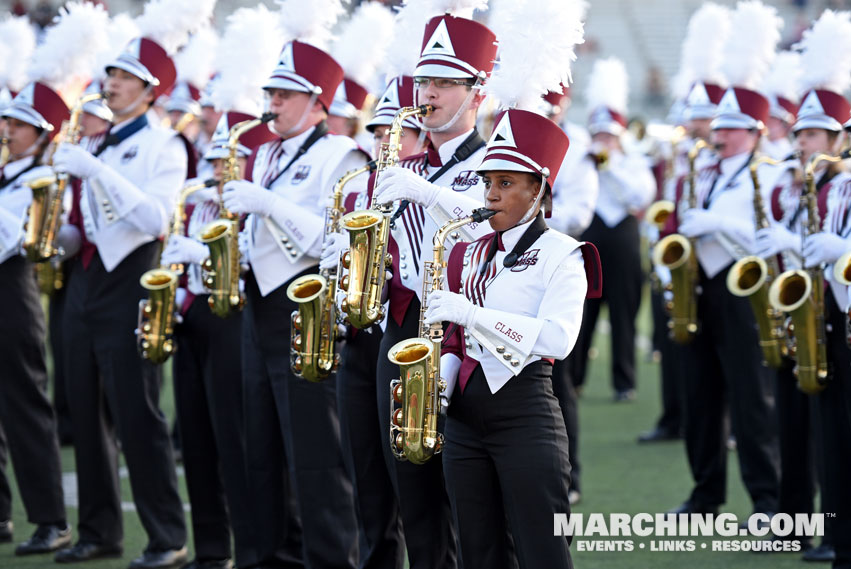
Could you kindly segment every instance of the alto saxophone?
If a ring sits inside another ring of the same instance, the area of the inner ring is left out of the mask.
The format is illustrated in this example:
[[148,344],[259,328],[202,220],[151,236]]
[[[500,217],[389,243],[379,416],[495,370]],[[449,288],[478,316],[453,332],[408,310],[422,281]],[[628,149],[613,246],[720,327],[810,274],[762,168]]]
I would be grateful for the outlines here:
[[[56,238],[61,221],[64,194],[70,178],[67,173],[56,173],[51,176],[41,177],[26,183],[33,195],[28,214],[22,245],[26,258],[34,262],[46,261],[61,252],[56,243]],[[53,153],[62,144],[78,144],[81,137],[80,118],[85,104],[104,97],[104,93],[93,93],[79,98],[72,108],[69,119],[64,121],[53,143]],[[52,167],[52,154],[45,164]]]
[[[676,343],[685,344],[691,342],[698,330],[696,289],[698,281],[698,271],[695,244],[695,240],[687,238],[679,234],[671,234],[660,240],[653,249],[653,264],[667,267],[671,273],[671,282],[667,287],[673,294],[673,299],[667,308],[671,316],[668,325],[671,337]],[[695,164],[697,157],[702,150],[708,147],[707,142],[699,138],[688,152],[689,173],[687,178],[688,188],[688,208],[692,209],[697,207],[696,183],[696,169]]]
[[[787,270],[776,279],[769,291],[769,299],[773,307],[788,314],[791,321],[788,330],[793,341],[790,353],[796,360],[795,372],[799,387],[804,393],[815,394],[824,389],[828,378],[828,369],[824,315],[824,275],[821,267],[802,270]],[[807,212],[806,236],[820,232],[820,224],[815,183],[815,168],[821,161],[838,162],[848,157],[847,151],[837,157],[819,153],[812,156],[804,169],[806,189],[801,196],[801,204]]]
[[[851,251],[842,255],[834,264],[833,276],[835,281],[845,286],[851,286]],[[846,342],[851,348],[851,308],[846,313]]]
[[[336,308],[337,278],[339,267],[323,270],[318,274],[306,275],[297,279],[287,287],[287,297],[299,307],[291,314],[291,369],[295,375],[313,382],[318,382],[327,378],[337,366],[340,355],[335,353],[335,342],[337,338],[337,312]],[[364,166],[345,173],[335,184],[332,195],[334,203],[326,209],[325,224],[325,238],[339,231],[340,220],[344,214],[343,191],[346,184],[357,176],[374,170],[376,162],[370,162]]]
[[[727,280],[727,288],[734,296],[749,298],[759,332],[759,341],[765,364],[773,368],[780,368],[784,357],[788,355],[783,313],[772,306],[769,302],[769,292],[771,284],[780,273],[777,257],[773,255],[766,259],[753,255],[748,255],[736,261],[728,273]],[[764,163],[776,165],[781,163],[785,160],[776,160],[766,156],[759,156],[752,159],[748,166],[754,189],[753,204],[757,230],[770,227],[770,223],[765,212],[758,172],[758,167]]]
[[[135,332],[137,339],[137,347],[141,357],[155,364],[164,363],[175,350],[173,335],[176,293],[180,276],[183,272],[183,265],[170,265],[147,271],[140,277],[140,283],[148,292],[148,298],[139,301],[138,323]],[[185,226],[185,202],[192,193],[218,184],[214,178],[204,182],[187,186],[182,189],[175,208],[170,230],[163,245],[166,245],[171,235],[183,235]]]
[[[340,220],[341,227],[349,232],[350,248],[343,256],[342,264],[349,272],[340,279],[339,288],[347,292],[341,306],[352,326],[362,329],[382,320],[384,316],[381,297],[385,282],[385,269],[391,265],[393,259],[387,253],[389,238],[392,204],[371,203],[368,209],[349,213]],[[389,141],[381,144],[375,172],[375,185],[384,170],[398,163],[403,124],[405,119],[415,116],[426,116],[434,110],[430,104],[417,107],[404,107],[396,113],[389,129]]]
[[208,300],[211,311],[219,317],[225,318],[242,309],[245,301],[244,296],[239,287],[240,274],[239,229],[239,216],[228,211],[220,201],[225,183],[242,178],[238,161],[238,151],[239,137],[256,126],[272,121],[277,115],[273,113],[264,113],[260,118],[239,122],[230,128],[228,138],[228,155],[225,159],[224,172],[219,185],[220,213],[219,219],[208,224],[201,231],[200,240],[210,249],[210,256],[202,262],[201,266],[204,273],[203,283],[210,293]]
[[[392,452],[397,459],[410,461],[415,464],[423,464],[442,449],[443,435],[437,431],[437,421],[440,410],[440,394],[445,390],[446,384],[440,377],[441,344],[443,339],[443,330],[441,322],[425,326],[424,321],[428,293],[442,289],[443,275],[446,264],[444,257],[444,244],[447,236],[460,227],[470,223],[480,223],[494,215],[496,211],[480,208],[467,217],[448,222],[441,227],[433,238],[433,261],[424,263],[424,279],[419,323],[420,337],[400,341],[388,351],[388,360],[400,367],[400,378],[391,382],[391,402],[390,443]],[[395,409],[395,403],[402,405]]]

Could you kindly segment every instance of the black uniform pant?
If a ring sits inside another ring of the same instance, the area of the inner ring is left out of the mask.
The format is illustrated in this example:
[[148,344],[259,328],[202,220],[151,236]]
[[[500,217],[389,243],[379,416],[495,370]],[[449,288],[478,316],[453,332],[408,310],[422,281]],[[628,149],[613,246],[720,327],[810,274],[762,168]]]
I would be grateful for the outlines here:
[[700,279],[702,294],[698,295],[698,315],[700,331],[688,347],[688,358],[692,365],[686,378],[686,449],[695,485],[690,500],[699,508],[716,507],[726,501],[726,464],[728,453],[726,443],[725,410],[728,406],[733,433],[736,437],[742,479],[757,512],[777,512],[779,465],[776,413],[772,391],[773,372],[762,364],[762,355],[758,343],[758,334],[751,306],[747,299],[733,296],[726,288],[727,268],[709,280],[701,270]]
[[0,297],[4,303],[0,324],[0,421],[0,522],[11,518],[11,494],[5,472],[7,453],[11,456],[21,497],[29,522],[36,524],[64,523],[66,519],[61,479],[61,468],[53,409],[46,395],[47,377],[45,358],[45,322],[32,264],[19,256],[15,256],[0,264]]
[[491,569],[514,568],[531,569],[572,567],[568,537],[553,535],[554,513],[569,514],[568,489],[570,481],[570,464],[567,452],[567,437],[561,412],[550,382],[552,365],[545,361],[532,363],[495,393],[491,393],[480,365],[473,373],[464,391],[456,387],[448,412],[444,461],[449,495],[459,534],[462,561],[465,569]]
[[343,447],[353,485],[359,525],[359,569],[402,569],[404,562],[404,543],[399,507],[384,459],[384,447],[389,444],[389,426],[380,424],[375,385],[380,342],[383,334],[379,326],[375,325],[366,330],[359,330],[348,338],[342,350],[340,365],[337,372],[337,397]]
[[[65,284],[62,288],[55,290],[49,301],[49,339],[53,364],[53,404],[55,411],[58,431],[60,442],[64,443],[72,439],[71,434],[71,421],[67,398],[65,372],[64,351],[62,345],[62,337],[63,315],[67,288],[67,275],[64,280]],[[64,271],[67,269],[63,266],[56,270]]]
[[575,348],[570,357],[574,385],[584,385],[587,369],[588,351],[591,347],[595,328],[602,303],[606,303],[609,308],[612,353],[611,360],[612,383],[615,391],[620,392],[635,388],[635,323],[641,299],[642,276],[638,222],[634,216],[628,216],[614,228],[607,227],[599,216],[595,215],[591,224],[582,236],[581,240],[594,242],[599,251],[603,274],[603,291],[601,299],[586,299],[581,327]]
[[254,552],[251,507],[244,453],[241,353],[241,313],[223,319],[211,313],[206,295],[195,298],[176,330],[177,350],[174,356],[174,388],[177,413],[183,445],[183,460],[191,510],[191,518],[196,560],[231,558],[231,527],[234,535],[235,559],[238,566],[246,567],[258,561]]
[[851,482],[851,405],[851,355],[845,337],[845,324],[847,316],[837,305],[829,288],[825,292],[827,354],[831,369],[831,378],[825,390],[816,396],[816,436],[823,446],[824,466],[823,509],[826,513],[835,512],[836,517],[831,519],[831,536],[837,554],[833,568],[851,569]]
[[[257,521],[254,525],[259,557],[264,563],[287,567],[338,568],[355,566],[357,558],[357,528],[352,487],[343,460],[336,400],[336,378],[332,376],[320,383],[311,383],[292,374],[290,367],[290,317],[296,306],[286,295],[287,282],[264,297],[260,292],[253,273],[246,275],[246,306],[243,318],[243,364],[246,449],[249,483]],[[301,274],[317,273],[316,266]],[[303,538],[303,549],[297,545]]]
[[688,363],[684,354],[685,348],[671,339],[667,325],[669,318],[664,306],[664,298],[662,292],[652,291],[651,296],[651,302],[654,330],[654,344],[660,352],[661,356],[660,368],[661,382],[662,413],[657,422],[657,428],[673,434],[681,433],[683,426],[683,386],[685,375],[689,372]]
[[[399,376],[399,368],[390,362],[387,355],[391,347],[398,342],[419,336],[419,301],[414,297],[400,327],[390,315],[380,346],[378,361],[377,399],[381,429],[388,428],[387,443],[382,446],[387,467],[394,485],[401,511],[409,564],[411,569],[454,568],[457,563],[457,540],[449,501],[444,480],[442,453],[434,456],[422,465],[397,460],[392,454],[389,444],[390,404],[390,382]],[[438,430],[443,433],[443,421],[439,419]]]
[[571,468],[571,489],[580,492],[580,463],[578,455],[579,426],[577,396],[570,374],[569,359],[555,361],[552,373],[552,389],[559,403],[566,429],[568,440],[568,446]]
[[123,533],[116,433],[126,462],[136,509],[149,538],[148,549],[154,551],[181,548],[186,540],[185,523],[166,420],[159,407],[162,369],[139,357],[134,333],[137,323],[139,300],[148,296],[139,281],[142,274],[153,265],[158,254],[158,243],[152,242],[136,249],[111,271],[107,273],[97,253],[86,270],[79,258],[72,261],[63,329],[68,400],[72,421],[78,483],[80,540],[104,544],[122,543]]

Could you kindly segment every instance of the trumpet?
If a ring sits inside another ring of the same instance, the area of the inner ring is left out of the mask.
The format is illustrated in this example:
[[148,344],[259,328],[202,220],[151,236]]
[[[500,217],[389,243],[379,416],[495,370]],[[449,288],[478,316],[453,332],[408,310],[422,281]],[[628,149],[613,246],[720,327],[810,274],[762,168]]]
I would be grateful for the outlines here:
[[[163,266],[145,272],[140,279],[140,284],[148,291],[149,297],[139,301],[138,322],[135,332],[137,339],[137,347],[141,356],[154,364],[164,363],[175,350],[173,335],[175,307],[175,301],[179,277],[183,273],[184,265],[172,265],[168,267]],[[204,182],[187,186],[183,188],[178,199],[169,232],[164,243],[166,245],[171,235],[183,235],[185,226],[185,204],[191,194],[217,184],[215,178]]]
[[[441,322],[425,326],[424,320],[428,294],[442,288],[443,275],[446,265],[444,258],[444,244],[447,236],[460,227],[470,223],[480,223],[493,216],[497,212],[480,207],[467,217],[448,222],[441,227],[433,238],[433,261],[424,264],[424,278],[419,325],[420,332],[419,337],[401,341],[393,346],[388,353],[389,360],[400,367],[400,378],[391,382],[391,413],[390,436],[391,451],[397,459],[410,461],[415,464],[423,464],[442,449],[443,435],[437,431],[437,421],[440,409],[440,394],[446,389],[446,384],[440,377],[440,362],[443,331]],[[396,403],[402,406],[394,409]]]
[[230,128],[228,142],[228,155],[225,159],[224,173],[219,184],[220,217],[203,228],[200,237],[201,242],[207,245],[210,251],[210,256],[202,262],[203,282],[210,293],[208,300],[211,311],[219,317],[225,318],[242,309],[245,299],[239,288],[240,270],[240,255],[238,242],[239,228],[239,216],[229,212],[220,201],[225,183],[241,178],[237,154],[240,136],[257,126],[272,121],[277,115],[273,113],[264,113],[260,118],[239,122]]
[[[727,288],[734,296],[749,298],[759,331],[759,341],[765,364],[774,368],[779,368],[788,352],[785,334],[783,313],[772,306],[769,302],[769,290],[773,280],[781,273],[776,255],[763,259],[754,255],[748,255],[736,261],[727,276]],[[749,165],[749,169],[754,188],[753,204],[757,230],[769,227],[770,223],[765,212],[758,172],[760,164],[781,164],[784,160],[776,160],[766,156],[759,156],[752,159]]]
[[[335,351],[337,316],[336,303],[338,267],[330,270],[323,270],[319,274],[302,276],[290,284],[287,289],[287,297],[299,307],[291,314],[291,369],[295,375],[313,382],[318,382],[328,377],[338,365],[339,355]],[[336,182],[332,195],[332,205],[326,210],[325,225],[325,238],[339,230],[339,223],[344,211],[343,204],[343,191],[346,184],[357,176],[374,170],[376,162],[371,162],[362,167],[347,172]]]
[[[795,373],[801,390],[809,394],[816,394],[824,389],[828,378],[828,369],[824,315],[824,275],[821,267],[811,269],[786,271],[775,280],[769,291],[769,299],[773,307],[788,314],[791,321],[789,331],[794,340],[790,352],[796,359]],[[820,224],[815,183],[815,168],[821,161],[838,162],[849,157],[847,149],[837,157],[819,153],[811,156],[804,170],[806,189],[801,196],[801,204],[808,213],[806,235],[812,235],[820,231]]]
[[[340,279],[339,288],[347,292],[341,306],[351,324],[362,329],[382,320],[384,316],[381,297],[385,282],[385,269],[391,265],[393,259],[387,253],[389,239],[392,204],[371,203],[368,209],[349,213],[340,220],[340,227],[349,232],[350,248],[343,255],[342,264],[349,272]],[[389,129],[389,141],[381,145],[375,171],[375,184],[385,169],[398,163],[403,124],[405,119],[415,116],[426,116],[434,110],[430,104],[417,107],[404,107],[396,113]]]
[[[679,234],[671,234],[660,240],[653,249],[653,264],[667,267],[671,273],[671,282],[667,288],[673,292],[673,299],[667,307],[671,317],[668,324],[671,337],[676,343],[685,344],[691,342],[698,330],[696,289],[698,281],[698,269],[694,239],[689,239]],[[708,146],[707,142],[698,138],[688,153],[689,171],[687,180],[688,186],[688,209],[697,208],[696,179],[696,160],[700,152]]]
[[[67,173],[57,173],[51,176],[40,177],[25,184],[32,190],[32,199],[29,209],[22,245],[26,258],[34,262],[43,262],[62,252],[56,243],[56,237],[60,226],[64,195],[69,179]],[[62,144],[78,144],[81,137],[80,119],[86,103],[105,97],[106,93],[93,93],[79,98],[72,108],[69,119],[63,122],[53,146],[54,151]],[[52,154],[45,164],[52,167]]]

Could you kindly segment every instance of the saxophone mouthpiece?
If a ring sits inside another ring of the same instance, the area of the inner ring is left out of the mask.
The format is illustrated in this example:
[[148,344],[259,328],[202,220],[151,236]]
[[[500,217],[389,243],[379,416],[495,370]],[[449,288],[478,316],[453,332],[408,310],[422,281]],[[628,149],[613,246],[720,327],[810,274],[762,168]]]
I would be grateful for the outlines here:
[[433,113],[434,108],[432,105],[428,104],[423,104],[425,105],[420,105],[418,108],[420,112],[420,113],[423,117],[428,116],[432,111]]
[[372,160],[365,165],[370,173],[375,172],[378,164],[378,160]]
[[209,178],[211,179],[207,179],[204,183],[204,187],[207,188],[211,187],[216,186],[219,184],[219,180],[215,178]]
[[478,208],[471,213],[471,217],[473,222],[480,223],[494,216],[498,212],[485,208]]
[[261,124],[267,123],[275,119],[278,115],[277,113],[267,112],[266,112],[261,115],[260,120],[261,120]]

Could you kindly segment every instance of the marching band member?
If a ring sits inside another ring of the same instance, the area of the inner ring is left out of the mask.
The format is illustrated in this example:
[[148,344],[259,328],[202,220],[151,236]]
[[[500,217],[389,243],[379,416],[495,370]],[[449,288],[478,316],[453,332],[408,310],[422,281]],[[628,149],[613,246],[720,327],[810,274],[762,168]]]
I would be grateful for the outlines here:
[[635,320],[640,305],[643,276],[641,264],[639,229],[636,213],[649,205],[655,193],[655,180],[644,156],[626,152],[620,138],[626,129],[627,78],[625,66],[617,58],[596,61],[589,82],[587,96],[590,103],[589,130],[593,139],[589,151],[597,165],[600,188],[593,221],[582,235],[583,239],[593,241],[599,246],[607,283],[606,291],[600,299],[589,300],[583,316],[584,321],[573,357],[572,379],[577,387],[585,383],[588,354],[601,305],[604,301],[609,307],[612,349],[612,381],[615,401],[628,401],[635,397]]
[[[13,461],[16,478],[28,521],[38,526],[30,539],[18,545],[15,551],[17,555],[51,552],[71,544],[71,530],[66,521],[59,452],[53,408],[46,396],[47,376],[45,353],[45,321],[32,264],[20,254],[21,238],[20,230],[33,194],[26,181],[54,174],[48,167],[39,166],[46,148],[69,115],[68,108],[58,94],[45,84],[36,81],[25,87],[2,113],[9,154],[9,161],[0,165],[0,292],[4,300],[3,317],[0,321],[0,368],[4,369],[0,389],[0,466],[5,471],[7,447]],[[0,473],[0,520],[0,526],[7,531],[3,541],[12,540],[11,499],[4,473]]]
[[776,160],[783,160],[792,153],[793,147],[791,138],[792,127],[796,120],[797,106],[796,102],[799,77],[801,73],[800,62],[800,55],[794,52],[784,51],[777,54],[772,68],[763,85],[763,90],[770,102],[770,113],[766,126],[766,135],[762,139],[760,145],[760,151]]
[[162,370],[139,356],[132,331],[136,326],[138,300],[146,294],[139,281],[142,274],[156,264],[159,246],[158,239],[167,226],[173,204],[188,172],[187,147],[174,132],[149,124],[146,114],[152,102],[174,82],[176,68],[165,50],[151,38],[137,38],[106,69],[107,104],[113,113],[113,125],[93,155],[81,146],[63,145],[54,157],[55,168],[83,180],[68,221],[82,240],[80,254],[71,261],[63,332],[69,404],[72,418],[80,505],[79,540],[71,549],[57,553],[58,562],[76,562],[122,554],[122,517],[116,460],[117,450],[109,420],[113,421],[129,471],[134,500],[150,541],[142,555],[131,563],[133,568],[170,567],[186,562],[185,526],[167,425],[158,407]]
[[[388,249],[393,259],[393,275],[388,284],[389,306],[387,327],[382,338],[378,363],[377,395],[380,425],[390,425],[390,381],[398,375],[398,369],[385,356],[394,344],[418,334],[422,280],[422,264],[432,249],[432,237],[440,225],[454,218],[467,215],[481,203],[481,177],[474,171],[484,153],[485,144],[475,127],[477,110],[483,99],[480,88],[493,68],[496,50],[494,33],[478,22],[448,14],[433,18],[427,23],[414,78],[416,104],[431,104],[435,110],[422,120],[422,128],[428,133],[429,145],[425,153],[408,157],[397,167],[387,169],[378,180],[374,198],[379,204],[401,200],[391,216],[391,241]],[[383,449],[400,504],[408,556],[412,569],[456,566],[456,538],[443,477],[441,458],[437,456],[422,465],[397,461],[386,443]]]
[[553,513],[569,511],[568,488],[570,473],[565,426],[551,385],[552,358],[563,359],[574,346],[582,319],[584,297],[600,293],[599,259],[595,249],[547,227],[542,209],[549,207],[550,184],[556,180],[569,140],[562,130],[547,119],[528,111],[510,110],[501,115],[478,172],[484,177],[486,207],[497,212],[489,221],[495,234],[454,248],[448,261],[448,281],[451,292],[438,291],[429,296],[425,323],[450,321],[455,331],[441,360],[442,375],[454,386],[446,420],[444,462],[449,494],[458,529],[462,561],[465,568],[534,567],[572,567],[568,537],[552,537]]
[[[278,138],[257,148],[248,167],[252,181],[234,181],[225,185],[224,206],[233,213],[248,214],[245,229],[249,270],[244,281],[247,301],[243,318],[243,370],[248,473],[257,520],[255,526],[259,558],[263,564],[301,560],[308,566],[355,567],[357,540],[352,488],[344,466],[336,405],[336,380],[332,377],[320,383],[310,383],[292,374],[289,353],[281,348],[290,344],[290,316],[298,306],[287,298],[287,287],[295,278],[317,272],[324,230],[325,207],[334,183],[347,171],[364,166],[366,157],[350,138],[329,134],[325,118],[344,71],[327,53],[308,43],[293,41],[285,44],[275,68],[265,85],[270,111],[278,116],[270,125]],[[304,534],[285,526],[283,513],[294,503]],[[295,550],[295,560],[286,559],[293,554],[292,543],[303,537],[303,552]]]

